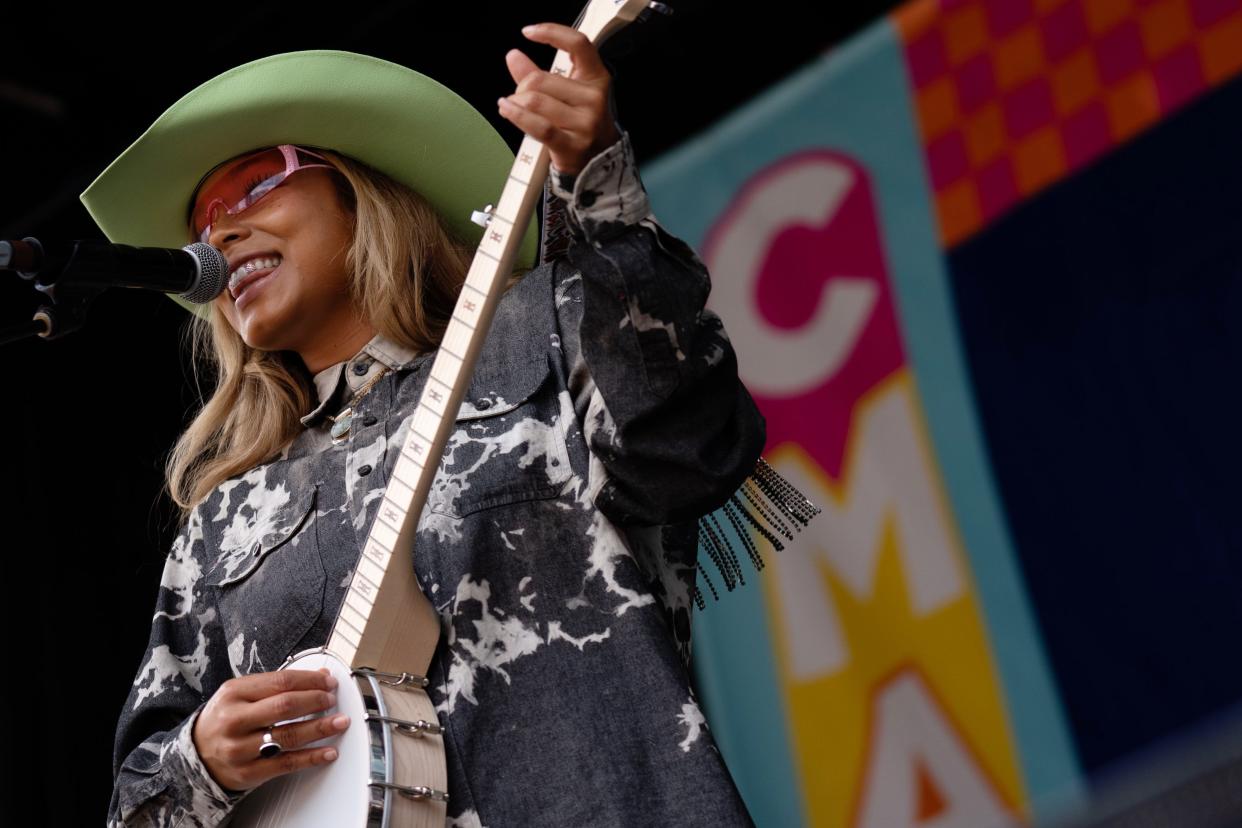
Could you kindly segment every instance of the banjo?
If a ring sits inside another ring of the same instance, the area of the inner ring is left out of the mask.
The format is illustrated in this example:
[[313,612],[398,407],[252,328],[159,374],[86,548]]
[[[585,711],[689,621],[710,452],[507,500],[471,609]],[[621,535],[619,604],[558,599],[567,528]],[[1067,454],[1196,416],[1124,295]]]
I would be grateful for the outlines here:
[[[319,715],[348,714],[352,724],[344,733],[314,742],[310,746],[335,744],[339,755],[334,762],[275,777],[247,794],[233,811],[228,824],[244,828],[285,825],[381,828],[445,826],[447,771],[442,734],[425,676],[440,636],[440,618],[420,588],[408,562],[417,523],[524,233],[513,231],[527,226],[546,179],[550,157],[542,143],[527,135],[521,144],[498,203],[474,214],[474,220],[485,228],[370,531],[326,645],[291,655],[279,669],[328,670],[337,681],[337,706]],[[652,0],[590,0],[574,27],[598,44],[629,22],[672,10]],[[550,72],[567,76],[572,69],[570,54],[558,49]]]

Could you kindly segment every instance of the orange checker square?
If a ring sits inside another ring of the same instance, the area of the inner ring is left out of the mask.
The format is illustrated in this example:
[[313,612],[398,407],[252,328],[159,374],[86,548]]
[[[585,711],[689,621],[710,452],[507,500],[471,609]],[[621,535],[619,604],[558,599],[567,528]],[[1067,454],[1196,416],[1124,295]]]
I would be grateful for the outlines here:
[[1163,57],[1193,37],[1193,26],[1185,0],[1163,0],[1139,11],[1140,32],[1147,58],[1153,60]]
[[1088,29],[1093,35],[1100,35],[1112,29],[1119,23],[1132,16],[1133,11],[1131,0],[1081,0],[1082,8]]
[[1200,43],[1200,54],[1205,76],[1209,83],[1216,84],[1242,71],[1242,13],[1235,13],[1219,22],[1202,35]]
[[1045,59],[1038,29],[1033,26],[1025,26],[997,43],[993,52],[993,63],[995,68],[997,85],[1002,91],[1010,89],[1038,74],[1044,67]]
[[968,154],[972,167],[976,168],[991,160],[1002,152],[1005,146],[1006,138],[1005,128],[1000,106],[995,103],[991,103],[963,123],[963,133]]
[[903,42],[909,44],[921,36],[938,21],[940,12],[938,0],[908,0],[889,13],[889,20],[894,24],[901,35]]
[[971,3],[945,16],[942,22],[942,29],[948,58],[950,65],[958,65],[986,48],[989,38],[984,10],[981,3]]
[[1157,88],[1149,72],[1139,72],[1108,91],[1105,97],[1105,102],[1112,133],[1115,140],[1123,141],[1158,120],[1161,113]]
[[1079,50],[1053,68],[1050,74],[1050,83],[1055,111],[1061,117],[1071,114],[1099,95],[1101,86],[1093,54],[1089,46]]
[[916,99],[919,120],[925,141],[929,141],[937,137],[956,124],[959,117],[959,110],[956,90],[951,77],[943,77],[918,90]]
[[942,243],[947,247],[965,238],[980,227],[982,223],[982,211],[974,180],[967,176],[936,194],[937,211],[940,221]]
[[1068,2],[1078,2],[1078,0],[1034,0],[1033,4],[1036,11],[1041,13],[1050,11]]
[[1012,157],[1016,183],[1021,193],[1029,195],[1041,189],[1061,177],[1067,171],[1067,161],[1058,126],[1049,125],[1040,129],[1017,144],[1013,150]]

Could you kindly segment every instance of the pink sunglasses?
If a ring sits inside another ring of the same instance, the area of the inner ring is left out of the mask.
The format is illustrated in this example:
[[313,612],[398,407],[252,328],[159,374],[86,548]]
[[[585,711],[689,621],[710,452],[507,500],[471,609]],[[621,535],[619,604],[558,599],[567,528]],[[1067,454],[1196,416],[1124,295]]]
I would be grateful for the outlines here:
[[197,193],[191,206],[190,225],[192,236],[205,243],[209,238],[218,206],[222,206],[228,215],[236,216],[253,206],[299,170],[321,167],[336,170],[330,163],[318,163],[313,159],[328,162],[324,156],[307,148],[289,144],[263,149],[236,159],[229,163],[228,169],[205,190]]

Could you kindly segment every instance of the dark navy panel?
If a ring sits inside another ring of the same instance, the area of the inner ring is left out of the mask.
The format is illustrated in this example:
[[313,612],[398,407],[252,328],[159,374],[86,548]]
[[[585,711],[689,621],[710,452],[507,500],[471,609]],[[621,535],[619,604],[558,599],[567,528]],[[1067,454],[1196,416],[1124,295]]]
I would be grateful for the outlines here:
[[1242,698],[1242,659],[1237,657],[1242,621],[1242,174],[1242,85],[1235,80],[1090,167],[1051,189],[949,254],[955,298],[989,452],[1019,555],[1084,767],[1093,770]]

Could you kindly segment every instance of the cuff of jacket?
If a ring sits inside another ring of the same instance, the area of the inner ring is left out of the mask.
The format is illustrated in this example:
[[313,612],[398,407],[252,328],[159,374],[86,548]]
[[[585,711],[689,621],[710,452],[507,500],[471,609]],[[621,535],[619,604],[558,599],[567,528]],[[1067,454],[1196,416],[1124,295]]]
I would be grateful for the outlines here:
[[213,778],[203,762],[193,741],[192,734],[195,723],[202,710],[201,706],[183,724],[175,739],[170,741],[168,752],[161,760],[166,772],[176,773],[189,784],[190,800],[184,805],[195,820],[189,824],[208,826],[214,826],[223,822],[233,808],[245,795],[246,791],[235,792],[224,789]]
[[578,174],[564,173],[551,164],[549,178],[553,193],[567,202],[566,219],[577,236],[595,245],[637,223],[652,212],[648,195],[640,179],[628,132],[616,124],[621,137],[611,146],[593,157]]

